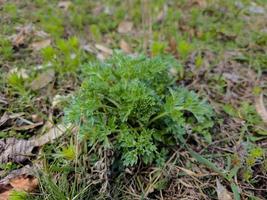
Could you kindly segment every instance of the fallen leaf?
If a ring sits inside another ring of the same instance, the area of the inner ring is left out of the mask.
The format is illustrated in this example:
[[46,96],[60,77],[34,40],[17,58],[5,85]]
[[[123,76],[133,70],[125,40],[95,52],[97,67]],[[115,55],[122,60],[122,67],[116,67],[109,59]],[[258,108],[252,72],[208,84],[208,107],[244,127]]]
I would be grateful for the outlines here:
[[109,48],[103,45],[99,44],[95,44],[95,46],[96,48],[104,53],[111,55],[112,55],[112,51],[113,53],[112,49]]
[[95,53],[95,52],[92,46],[88,44],[84,45],[82,47],[84,51],[91,53]]
[[33,123],[34,124],[25,125],[17,127],[12,128],[15,130],[20,130],[18,131],[25,130],[33,129],[39,126],[43,125],[43,124],[42,120],[41,122]]
[[101,52],[97,53],[97,58],[101,60],[105,60],[108,56],[112,55],[112,51],[113,53],[112,49],[109,48],[104,46],[104,45],[99,44],[95,44],[96,49],[100,51]]
[[70,5],[71,5],[71,1],[61,1],[58,3],[58,7],[66,11],[66,9],[67,11]]
[[38,188],[38,179],[33,176],[33,173],[34,169],[28,165],[27,165],[23,167],[22,168],[11,171],[7,176],[0,180],[0,200],[8,200],[12,194],[14,190],[16,191],[31,192]]
[[31,89],[35,91],[44,87],[48,84],[54,80],[55,74],[54,70],[50,69],[51,70],[48,70],[44,72],[35,79],[34,79],[30,85]]
[[33,177],[21,176],[22,177],[17,177],[11,180],[10,181],[10,185],[16,190],[24,191],[29,192],[30,192],[36,189],[38,185],[38,181],[37,178]]
[[218,198],[218,200],[233,200],[231,193],[220,183],[218,179],[216,179],[216,183],[217,187],[216,189]]
[[30,45],[31,48],[36,51],[40,50],[50,45],[51,43],[51,39],[45,39],[45,40],[34,42]]
[[264,105],[263,97],[263,93],[261,93],[257,98],[256,96],[255,103],[256,110],[259,115],[262,119],[265,124],[267,124],[267,111]]
[[29,160],[30,157],[34,156],[36,156],[32,154],[33,149],[36,147],[35,142],[36,141],[30,140],[26,140],[13,138],[10,138],[6,139],[1,139],[0,142],[0,153],[1,151],[0,160],[0,164],[9,162],[22,163],[25,161]]
[[22,163],[26,161],[30,160],[31,157],[36,156],[36,151],[41,146],[49,142],[51,142],[65,133],[68,128],[71,126],[67,126],[59,125],[52,128],[45,134],[37,138],[34,137],[28,140],[12,138],[2,139],[0,141],[0,164],[9,162]]
[[119,24],[118,28],[118,32],[123,34],[128,33],[132,30],[133,26],[133,23],[129,21],[123,21]]
[[11,192],[12,191],[7,190],[9,191],[6,191],[2,193],[0,193],[0,200],[8,200],[9,196]]
[[56,139],[63,135],[68,129],[71,129],[71,125],[70,124],[68,125],[59,125],[55,126],[52,128],[45,134],[39,137],[40,138],[32,139],[33,140],[34,140],[36,146],[42,146],[47,143],[52,142]]
[[12,42],[13,46],[18,47],[26,43],[26,40],[32,33],[33,35],[34,29],[32,24],[29,24],[25,26],[19,28],[19,30],[18,34],[11,36],[12,40]]
[[18,169],[13,170],[6,175],[5,177],[0,180],[0,191],[2,191],[10,188],[9,186],[10,180],[15,179],[17,177],[24,175],[29,176],[33,176],[35,172],[35,169],[34,171],[33,166],[27,165],[24,166]]
[[132,53],[132,50],[130,46],[126,41],[122,39],[120,42],[120,47],[122,50],[124,52],[129,54]]
[[42,30],[38,30],[40,31],[35,31],[34,35],[36,36],[44,39],[44,38],[48,38],[49,36],[49,34]]
[[6,111],[0,119],[0,127],[6,125],[6,123],[10,123],[7,121],[18,118],[24,115],[24,113],[22,113],[8,114]]

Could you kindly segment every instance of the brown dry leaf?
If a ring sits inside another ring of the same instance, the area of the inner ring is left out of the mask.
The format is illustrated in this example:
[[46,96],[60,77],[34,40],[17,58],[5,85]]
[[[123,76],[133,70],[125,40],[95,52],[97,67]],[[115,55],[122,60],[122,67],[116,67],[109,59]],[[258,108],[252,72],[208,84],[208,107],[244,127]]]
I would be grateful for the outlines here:
[[21,168],[13,170],[7,175],[3,178],[0,181],[0,193],[1,191],[5,191],[9,189],[10,189],[11,185],[10,187],[10,180],[17,178],[15,177],[24,176],[34,176],[35,171],[34,167],[29,165],[26,165]]
[[1,139],[0,142],[0,153],[1,151],[0,158],[0,164],[9,162],[22,163],[26,161],[30,160],[31,156],[32,157],[37,155],[33,154],[35,147],[39,147],[36,145],[34,140],[26,140],[13,138],[9,138],[7,139]]
[[58,3],[58,7],[66,11],[67,9],[68,11],[69,6],[72,4],[71,1],[61,1]]
[[233,200],[231,193],[220,183],[218,179],[216,179],[216,183],[217,187],[216,189],[218,198],[218,200]]
[[118,28],[118,32],[123,34],[128,33],[132,30],[133,26],[133,23],[129,21],[123,21],[119,24]]
[[50,45],[51,43],[51,39],[45,39],[45,40],[34,42],[30,45],[31,48],[36,51],[40,50]]
[[259,115],[262,119],[265,124],[267,124],[267,111],[264,105],[263,97],[263,93],[261,93],[257,98],[256,96],[255,103],[256,110]]
[[34,29],[32,24],[29,24],[23,27],[19,28],[19,33],[13,36],[11,36],[12,40],[12,42],[13,46],[18,47],[21,45],[25,44],[26,42],[26,40],[32,33],[33,35]]
[[104,53],[109,54],[107,55],[112,55],[112,49],[109,48],[103,45],[99,44],[95,44],[95,46],[96,48]]
[[10,179],[10,184],[13,188],[13,189],[22,191],[31,192],[37,188],[38,186],[38,182],[37,178],[33,177],[21,176],[22,177],[17,177],[11,180]]
[[27,125],[25,125],[17,127],[12,128],[15,130],[20,130],[18,131],[25,130],[33,129],[39,126],[43,125],[43,121],[41,121],[39,122]]
[[31,157],[36,156],[36,150],[41,146],[49,142],[51,142],[65,133],[70,126],[69,125],[67,126],[59,125],[51,129],[45,134],[37,138],[34,137],[28,140],[12,138],[2,139],[0,141],[0,164],[9,162],[22,163],[28,160],[30,160]]
[[0,200],[8,200],[13,190],[20,191],[31,192],[38,188],[38,180],[32,175],[34,170],[33,167],[31,167],[28,165],[25,166],[19,169],[11,171],[7,176],[0,180]]
[[0,193],[0,200],[8,200],[9,198],[9,196],[11,192],[9,189],[8,191],[6,191],[2,193]]
[[17,47],[23,44],[24,44],[24,43],[26,36],[25,34],[18,34],[12,41],[13,46]]
[[49,34],[42,30],[38,30],[40,31],[35,31],[34,35],[41,38],[45,38],[44,39],[49,37]]
[[132,50],[130,46],[126,41],[122,39],[120,42],[120,47],[122,50],[124,52],[129,54],[132,53]]
[[105,60],[108,56],[112,55],[112,51],[113,53],[112,49],[109,48],[101,44],[95,44],[95,48],[101,52],[97,53],[97,58],[101,60]]
[[173,37],[171,37],[168,42],[168,46],[167,51],[177,58],[179,57],[178,55],[177,46],[177,42],[175,38]]
[[49,130],[50,131],[40,137],[36,139],[32,139],[35,141],[35,145],[40,146],[41,146],[49,142],[54,142],[52,141],[58,138],[62,135],[69,129],[71,128],[71,125],[58,125],[54,127]]
[[5,124],[9,122],[7,121],[11,121],[10,120],[18,118],[24,115],[24,113],[21,113],[9,114],[5,112],[1,118],[0,119],[0,127],[4,125],[7,125]]
[[35,91],[44,87],[48,84],[54,80],[55,74],[54,70],[51,69],[44,72],[35,79],[34,79],[30,85],[31,89]]

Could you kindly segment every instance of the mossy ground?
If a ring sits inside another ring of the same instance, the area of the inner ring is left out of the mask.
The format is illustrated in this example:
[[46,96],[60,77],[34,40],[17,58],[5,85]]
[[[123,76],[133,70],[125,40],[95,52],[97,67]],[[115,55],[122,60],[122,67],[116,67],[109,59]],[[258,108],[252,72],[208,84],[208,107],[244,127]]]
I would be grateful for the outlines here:
[[[211,144],[201,137],[194,135],[188,136],[188,143],[192,149],[227,172],[228,177],[232,177],[238,187],[242,199],[267,199],[267,166],[266,151],[267,145],[266,128],[255,108],[255,101],[260,93],[266,94],[267,68],[267,5],[265,0],[242,0],[238,1],[228,0],[183,0],[179,1],[171,0],[131,0],[121,1],[117,0],[89,1],[78,0],[68,1],[57,1],[35,0],[29,1],[0,1],[0,117],[7,113],[11,115],[20,113],[20,117],[15,117],[0,127],[0,138],[14,137],[27,138],[42,132],[42,127],[25,128],[29,121],[35,123],[44,121],[45,127],[49,127],[49,122],[58,123],[64,114],[63,110],[68,103],[68,97],[78,90],[82,78],[80,66],[88,62],[109,57],[111,50],[121,49],[128,53],[151,56],[172,54],[183,68],[178,84],[196,92],[209,101],[216,113],[215,124]],[[221,178],[208,167],[197,162],[186,149],[179,147],[161,169],[155,166],[142,166],[124,169],[124,173],[117,174],[115,180],[110,177],[107,170],[111,164],[111,152],[96,147],[89,149],[82,142],[77,147],[77,137],[69,135],[44,148],[38,161],[42,163],[45,172],[56,177],[58,184],[53,185],[52,179],[40,176],[43,184],[38,195],[40,199],[66,199],[72,197],[98,199],[216,199],[216,178]],[[46,82],[43,87],[33,87],[31,83],[50,69],[55,73],[51,80],[45,75]],[[9,170],[18,167],[10,164],[1,168]],[[230,183],[221,179],[226,187],[230,190]],[[69,180],[74,180],[72,185],[67,184]],[[77,150],[81,156],[76,160]],[[46,46],[44,40],[51,45]],[[56,100],[61,102],[55,105]],[[123,32],[117,27],[122,27]],[[91,156],[86,156],[89,151]]]

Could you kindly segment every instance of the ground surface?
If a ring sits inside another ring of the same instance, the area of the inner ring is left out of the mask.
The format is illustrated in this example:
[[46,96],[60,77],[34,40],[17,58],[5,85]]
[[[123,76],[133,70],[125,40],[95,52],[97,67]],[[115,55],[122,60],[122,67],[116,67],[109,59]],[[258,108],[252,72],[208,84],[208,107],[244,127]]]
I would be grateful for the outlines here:
[[[37,0],[31,1],[0,1],[0,139],[12,137],[27,139],[45,132],[51,128],[51,124],[60,123],[69,100],[81,83],[80,66],[96,59],[103,60],[112,55],[112,50],[120,50],[128,54],[144,54],[151,56],[170,54],[174,56],[183,67],[183,74],[178,83],[196,92],[202,97],[207,99],[216,113],[215,125],[213,129],[210,143],[203,137],[189,134],[188,143],[194,151],[202,156],[198,159],[179,145],[163,167],[151,166],[140,166],[126,169],[114,179],[109,174],[110,162],[108,150],[94,148],[89,150],[81,143],[77,149],[84,149],[94,156],[80,156],[78,161],[73,160],[77,144],[76,137],[69,134],[42,148],[37,157],[31,161],[43,169],[45,175],[40,177],[40,188],[32,198],[41,199],[109,199],[217,199],[219,181],[226,189],[223,199],[233,191],[240,194],[241,199],[267,199],[267,149],[266,113],[263,100],[267,90],[267,6],[266,0],[225,0],[186,0],[182,1],[166,0],[85,1],[81,0],[67,1],[55,1]],[[24,165],[9,162],[0,164],[3,175]],[[220,176],[218,168],[223,169],[227,177]],[[93,160],[97,160],[94,166],[84,167]]]

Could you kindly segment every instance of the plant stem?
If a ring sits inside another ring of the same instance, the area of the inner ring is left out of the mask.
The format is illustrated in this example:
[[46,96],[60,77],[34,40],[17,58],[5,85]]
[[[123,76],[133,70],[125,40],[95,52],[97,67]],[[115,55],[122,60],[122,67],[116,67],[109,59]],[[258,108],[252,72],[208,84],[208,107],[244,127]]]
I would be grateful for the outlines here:
[[153,122],[169,114],[169,112],[164,112],[160,114],[151,119],[148,124],[149,125]]

